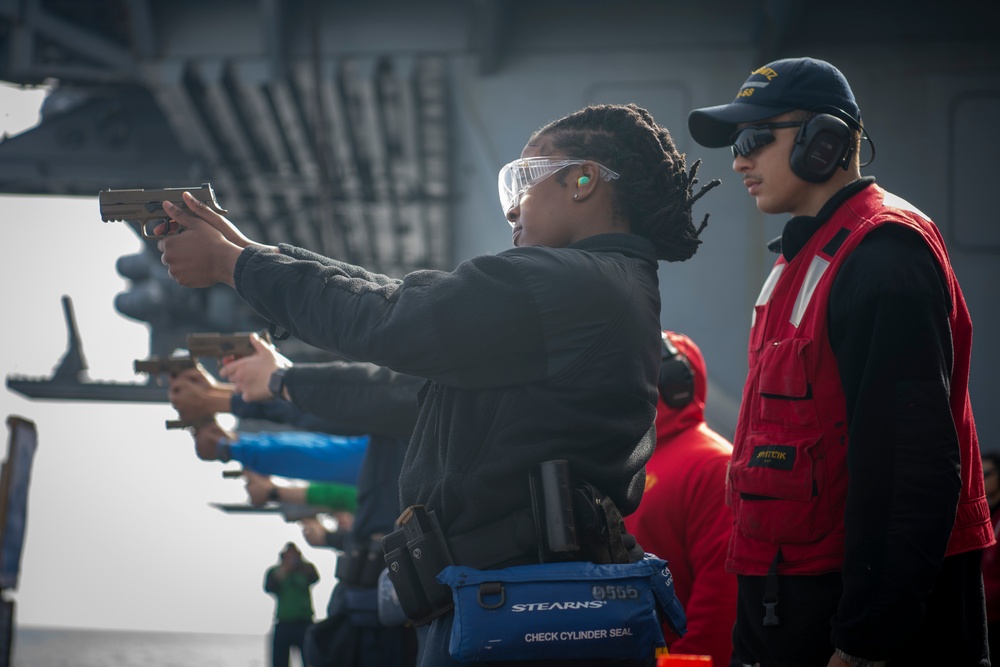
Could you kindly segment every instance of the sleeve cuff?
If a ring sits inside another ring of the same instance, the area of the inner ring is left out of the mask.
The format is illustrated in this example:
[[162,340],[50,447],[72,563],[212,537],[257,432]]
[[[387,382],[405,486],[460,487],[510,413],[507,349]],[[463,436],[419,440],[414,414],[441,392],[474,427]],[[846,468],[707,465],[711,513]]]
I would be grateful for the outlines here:
[[240,286],[242,274],[247,263],[256,254],[265,250],[262,246],[250,245],[245,248],[238,257],[233,276],[235,289],[242,299],[243,293]]

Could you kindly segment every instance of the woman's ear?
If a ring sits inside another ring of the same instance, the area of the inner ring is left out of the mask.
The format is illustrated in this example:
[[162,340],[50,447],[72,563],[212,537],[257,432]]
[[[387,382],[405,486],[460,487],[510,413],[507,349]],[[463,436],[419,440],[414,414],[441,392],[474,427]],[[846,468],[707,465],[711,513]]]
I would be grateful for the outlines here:
[[577,177],[575,191],[573,197],[574,200],[579,201],[587,198],[594,189],[598,175],[598,168],[592,162],[587,162],[579,166],[583,175]]

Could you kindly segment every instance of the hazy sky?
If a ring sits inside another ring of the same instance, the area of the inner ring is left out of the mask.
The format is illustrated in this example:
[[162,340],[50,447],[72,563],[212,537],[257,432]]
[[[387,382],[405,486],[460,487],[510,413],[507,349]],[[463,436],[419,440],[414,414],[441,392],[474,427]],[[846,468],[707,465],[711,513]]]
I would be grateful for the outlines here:
[[[270,629],[274,599],[262,590],[263,576],[286,541],[295,541],[319,570],[321,579],[312,592],[317,615],[322,619],[334,580],[335,553],[307,546],[298,527],[271,515],[231,516],[210,507],[209,502],[245,502],[242,482],[221,478],[224,464],[197,460],[189,433],[164,430],[164,420],[176,416],[170,405],[29,400],[3,386],[0,390],[0,416],[4,417],[2,455],[6,457],[8,414],[23,417],[36,423],[39,443],[31,479],[26,537],[18,588],[12,592],[18,625],[264,634]],[[144,381],[132,372],[132,360],[148,356],[147,326],[124,318],[113,307],[114,296],[128,287],[114,268],[118,257],[140,251],[140,240],[126,224],[101,222],[96,191],[91,198],[0,196],[0,221],[4,250],[0,270],[0,310],[4,325],[0,355],[0,375],[50,376],[66,349],[67,337],[60,297],[71,296],[90,379],[126,382]],[[37,123],[42,94],[0,85],[0,131],[13,135]]]

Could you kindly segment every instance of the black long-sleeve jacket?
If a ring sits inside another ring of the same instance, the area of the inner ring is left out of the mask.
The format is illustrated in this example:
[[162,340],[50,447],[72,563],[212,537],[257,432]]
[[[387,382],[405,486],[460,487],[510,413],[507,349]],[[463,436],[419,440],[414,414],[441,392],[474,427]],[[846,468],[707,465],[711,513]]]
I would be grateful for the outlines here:
[[427,382],[422,378],[403,374],[365,362],[336,361],[325,363],[310,363],[296,364],[286,373],[285,384],[294,405],[303,411],[321,418],[338,434],[363,434],[410,438],[417,419],[418,409],[417,391]]
[[340,361],[320,364],[295,364],[287,373],[285,381],[292,403],[300,409],[323,419],[339,433],[362,433],[370,435],[370,442],[361,466],[357,487],[357,505],[352,531],[343,546],[348,553],[356,547],[367,548],[372,536],[378,537],[394,530],[394,522],[400,512],[397,488],[406,449],[417,418],[419,389],[426,381],[421,378],[405,375],[369,363]]
[[417,271],[399,281],[282,244],[281,255],[250,246],[239,258],[234,277],[238,292],[258,313],[307,343],[432,381],[425,388],[418,420],[400,479],[401,505],[422,504],[437,511],[445,530],[453,535],[496,521],[529,506],[528,471],[543,460],[567,458],[575,475],[603,489],[626,514],[638,505],[644,481],[644,465],[652,451],[659,352],[659,298],[655,254],[648,240],[631,234],[607,234],[589,238],[566,248],[520,248],[463,262],[453,272]]

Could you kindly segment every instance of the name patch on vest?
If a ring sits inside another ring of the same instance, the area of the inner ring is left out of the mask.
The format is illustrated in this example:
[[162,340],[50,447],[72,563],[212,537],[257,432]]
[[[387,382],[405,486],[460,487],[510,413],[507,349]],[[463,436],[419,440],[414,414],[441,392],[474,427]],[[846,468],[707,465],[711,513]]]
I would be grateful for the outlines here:
[[754,448],[753,454],[749,463],[748,467],[760,467],[792,471],[797,451],[795,447],[784,445],[762,445]]

